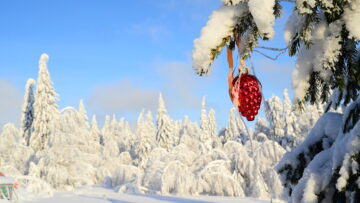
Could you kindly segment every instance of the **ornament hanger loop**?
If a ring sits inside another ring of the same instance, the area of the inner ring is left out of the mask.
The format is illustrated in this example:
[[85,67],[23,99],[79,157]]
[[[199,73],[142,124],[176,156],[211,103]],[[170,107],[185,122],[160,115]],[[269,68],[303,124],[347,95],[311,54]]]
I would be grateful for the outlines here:
[[240,59],[240,63],[238,68],[239,74],[239,75],[244,74],[248,74],[250,71],[249,67],[247,67],[245,63],[244,58],[241,54],[240,52],[241,48],[241,40],[238,38],[236,38],[236,43],[238,51],[238,54]]

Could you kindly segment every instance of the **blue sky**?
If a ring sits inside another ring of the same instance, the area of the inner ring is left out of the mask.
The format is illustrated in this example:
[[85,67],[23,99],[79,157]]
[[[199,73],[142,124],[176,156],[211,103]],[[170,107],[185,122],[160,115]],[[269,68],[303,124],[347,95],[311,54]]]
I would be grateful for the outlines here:
[[[220,55],[213,66],[212,75],[205,77],[197,77],[191,67],[191,53],[194,39],[198,37],[211,12],[221,5],[220,0],[141,0],[135,1],[101,0],[63,0],[59,1],[37,0],[0,1],[0,125],[9,122],[18,123],[25,83],[28,78],[37,78],[38,60],[42,53],[47,53],[50,57],[48,65],[55,89],[60,96],[59,107],[77,106],[80,99],[84,99],[89,115],[96,114],[101,124],[105,114],[116,114],[117,118],[124,117],[131,121],[135,120],[141,109],[156,111],[159,91],[163,93],[169,114],[176,119],[181,119],[185,115],[189,115],[192,120],[199,120],[201,96],[206,96],[208,108],[216,109],[219,128],[226,125],[231,104],[228,97],[226,80],[227,68],[224,54]],[[266,97],[274,94],[281,96],[284,88],[291,88],[291,72],[294,67],[294,61],[285,54],[276,61],[271,61],[255,53],[253,60]],[[282,32],[285,20],[290,12],[291,4],[285,2],[283,16],[275,26],[276,34],[274,40],[265,44],[274,47],[285,47]]]

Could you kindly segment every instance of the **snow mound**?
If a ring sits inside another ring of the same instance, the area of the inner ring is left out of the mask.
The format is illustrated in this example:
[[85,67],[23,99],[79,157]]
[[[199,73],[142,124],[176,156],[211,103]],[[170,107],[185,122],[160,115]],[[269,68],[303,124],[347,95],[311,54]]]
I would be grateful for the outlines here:
[[173,161],[168,164],[164,170],[161,180],[161,191],[163,195],[171,194],[190,195],[194,193],[192,189],[194,182],[194,178],[191,172],[187,166],[179,161]]

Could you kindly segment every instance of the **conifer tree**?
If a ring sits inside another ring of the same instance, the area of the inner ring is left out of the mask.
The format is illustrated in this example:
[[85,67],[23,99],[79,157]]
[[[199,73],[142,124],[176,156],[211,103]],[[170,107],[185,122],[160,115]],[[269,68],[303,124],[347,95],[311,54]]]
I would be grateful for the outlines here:
[[155,130],[153,125],[151,126],[152,119],[151,112],[146,113],[146,121],[143,116],[144,112],[145,111],[142,111],[139,116],[137,122],[137,132],[139,140],[138,141],[137,152],[139,159],[141,164],[145,164],[141,162],[142,162],[147,159],[148,154],[151,152],[153,144],[152,140],[152,136],[154,136],[154,134]]
[[217,129],[216,114],[214,109],[210,109],[208,115],[208,127],[211,139],[212,138],[217,137]]
[[265,101],[266,103],[265,108],[267,118],[270,122],[270,126],[272,130],[272,133],[271,133],[274,137],[271,139],[281,142],[283,137],[284,137],[285,132],[284,131],[285,123],[283,117],[283,105],[279,97],[275,96],[273,96],[273,97]]
[[2,129],[2,133],[0,135],[0,141],[1,139],[0,146],[0,158],[5,161],[8,162],[11,160],[11,156],[13,155],[16,148],[16,137],[17,137],[19,133],[18,129],[13,125],[15,124],[8,123],[4,125]]
[[120,150],[121,152],[126,151],[130,151],[133,146],[133,145],[136,140],[131,131],[128,121],[125,120],[125,118],[121,118],[119,122],[119,127],[118,125],[119,131],[119,144]]
[[54,121],[58,116],[58,108],[56,104],[58,99],[58,95],[55,91],[53,87],[53,83],[51,80],[50,75],[47,68],[48,55],[42,54],[39,61],[39,72],[38,76],[36,92],[35,96],[34,109],[33,132],[29,140],[29,145],[37,152],[44,150],[47,145],[49,137],[51,136],[54,130]]
[[96,116],[97,115],[93,115],[91,123],[90,138],[94,143],[96,143],[100,144],[100,139],[101,133],[98,127]]
[[271,134],[270,132],[271,130],[267,121],[266,120],[266,119],[260,117],[258,118],[257,119],[257,120],[255,124],[254,131],[254,135],[257,136],[258,136],[258,134],[262,133],[269,137],[270,136],[271,138]]
[[115,139],[119,134],[118,122],[117,122],[115,114],[113,114],[112,119],[110,125],[110,132],[111,130],[110,134],[112,139]]
[[288,93],[287,89],[285,89],[283,95],[284,95],[283,108],[283,115],[285,122],[284,132],[286,140],[286,144],[285,142],[283,146],[286,148],[286,147],[290,148],[288,150],[294,147],[295,143],[296,135],[297,135],[296,131],[298,128],[297,122],[296,121],[296,117],[294,113],[294,109],[290,99]]
[[156,140],[160,147],[162,147],[168,150],[170,149],[171,145],[170,140],[173,132],[173,128],[172,123],[170,119],[167,114],[167,109],[166,111],[165,103],[163,99],[162,95],[160,92],[159,99],[157,118],[157,129]]
[[105,121],[103,127],[101,131],[101,135],[100,140],[101,145],[105,145],[106,140],[109,135],[110,137],[111,129],[110,116],[108,115],[105,116]]
[[145,121],[145,123],[149,140],[151,143],[151,145],[153,145],[155,140],[156,133],[156,129],[154,125],[154,121],[153,118],[151,110],[150,112],[149,110],[146,114]]
[[200,129],[202,130],[202,134],[201,139],[202,141],[206,141],[210,138],[209,125],[209,121],[207,116],[206,107],[206,99],[204,96],[202,99],[201,107],[200,124]]
[[35,103],[34,96],[34,92],[35,80],[33,79],[28,79],[27,84],[26,82],[25,89],[24,102],[22,108],[21,123],[21,127],[20,134],[21,132],[20,138],[21,136],[21,143],[28,146],[29,144],[29,139],[31,136],[32,130],[33,130],[32,126],[34,118],[34,101]]
[[233,106],[230,110],[229,120],[225,130],[225,135],[223,139],[223,144],[224,144],[229,141],[233,141],[238,140],[238,139],[240,136],[240,130],[237,122],[236,115],[236,111],[234,107]]
[[108,157],[111,156],[116,156],[120,153],[120,149],[117,141],[118,129],[118,123],[114,114],[110,122],[110,116],[107,115],[105,119],[105,123],[103,128],[102,131],[102,135],[103,135],[102,139],[104,147],[103,146],[103,151],[104,155]]
[[88,118],[87,113],[83,100],[81,99],[79,103],[79,108],[78,112],[79,118],[79,124],[80,124],[82,128],[87,129],[89,128]]

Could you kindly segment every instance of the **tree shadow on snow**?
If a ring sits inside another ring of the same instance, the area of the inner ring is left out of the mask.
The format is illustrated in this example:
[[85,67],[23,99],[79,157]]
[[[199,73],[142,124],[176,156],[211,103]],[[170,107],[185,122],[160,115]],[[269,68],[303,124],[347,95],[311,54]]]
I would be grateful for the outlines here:
[[206,201],[200,200],[196,200],[190,199],[179,197],[168,196],[152,195],[134,194],[131,195],[141,196],[144,197],[151,198],[162,201],[166,201],[176,203],[215,203],[213,202]]
[[99,197],[95,196],[83,195],[83,194],[78,196],[82,197],[96,199],[108,201],[112,203],[134,203],[132,202],[120,200],[115,199],[106,197],[107,196],[103,197]]

